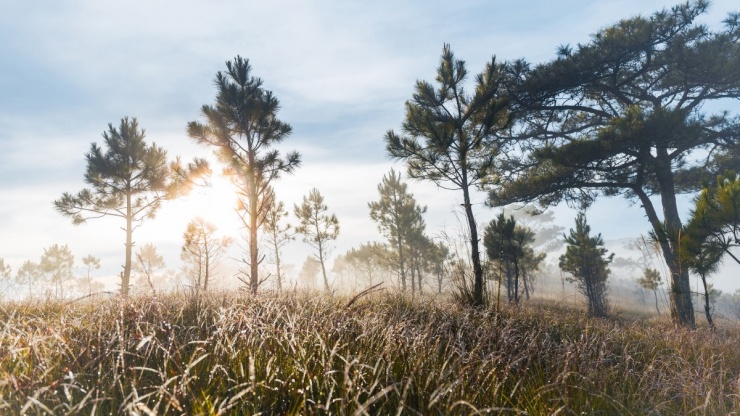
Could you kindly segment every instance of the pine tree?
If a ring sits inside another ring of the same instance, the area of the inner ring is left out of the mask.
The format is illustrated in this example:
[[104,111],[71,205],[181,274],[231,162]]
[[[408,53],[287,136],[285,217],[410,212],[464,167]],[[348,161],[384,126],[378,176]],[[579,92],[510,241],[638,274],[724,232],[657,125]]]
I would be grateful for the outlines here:
[[559,267],[572,276],[566,279],[571,283],[575,283],[579,291],[587,300],[589,316],[605,317],[608,311],[607,288],[607,280],[610,273],[608,265],[613,259],[614,254],[606,256],[607,250],[603,247],[604,243],[600,234],[594,237],[590,237],[590,227],[587,223],[585,213],[579,213],[576,219],[576,228],[569,231],[569,235],[564,235],[566,243],[566,253],[560,256]]
[[166,151],[155,144],[148,145],[145,141],[145,131],[139,128],[136,118],[124,117],[117,128],[109,123],[108,131],[103,133],[104,149],[93,142],[90,150],[86,155],[87,163],[85,182],[91,187],[82,190],[76,195],[65,193],[53,204],[61,214],[71,217],[74,225],[84,224],[88,219],[109,216],[121,218],[126,222],[124,229],[126,234],[124,270],[121,276],[121,294],[126,296],[129,292],[132,260],[133,240],[133,232],[147,218],[152,218],[165,200],[176,197],[187,188],[193,176],[200,175],[209,169],[203,160],[196,160],[185,169],[178,162],[168,163],[166,159]]
[[133,265],[133,271],[139,274],[139,281],[137,285],[141,290],[144,285],[148,286],[152,290],[152,294],[156,295],[156,290],[157,286],[162,286],[158,280],[156,274],[165,268],[164,258],[157,252],[156,246],[150,243],[148,243],[141,247],[136,254],[136,259]]
[[[533,257],[530,261],[534,261],[534,254],[530,246],[535,240],[535,233],[528,228],[519,225],[512,215],[507,220],[502,212],[498,217],[489,223],[484,232],[484,245],[487,251],[488,257],[492,262],[500,261],[506,278],[504,282],[507,289],[507,296],[509,301],[518,304],[520,299],[520,283],[525,272],[525,259],[528,254]],[[527,286],[525,292],[530,293]]]
[[449,45],[444,45],[442,57],[437,72],[437,88],[425,81],[418,81],[412,99],[406,102],[406,118],[402,125],[403,137],[390,130],[385,136],[386,148],[391,157],[406,161],[409,177],[428,180],[444,188],[460,190],[469,232],[473,270],[473,290],[471,302],[476,306],[484,305],[483,271],[480,258],[478,228],[474,217],[470,193],[471,189],[482,186],[482,181],[496,176],[494,169],[494,159],[498,152],[497,134],[508,127],[510,120],[506,100],[499,97],[503,67],[492,60],[477,77],[474,93],[469,95],[464,88],[467,72],[464,61],[455,59]]
[[262,225],[271,200],[271,184],[283,173],[292,173],[300,165],[300,154],[292,152],[283,157],[273,148],[290,135],[293,130],[290,125],[278,119],[279,102],[272,92],[264,89],[262,80],[251,75],[252,69],[247,59],[237,56],[232,62],[226,62],[227,72],[218,72],[215,81],[218,91],[214,106],[204,105],[201,111],[207,123],[189,122],[188,133],[193,140],[200,144],[214,147],[225,168],[225,173],[231,176],[239,189],[240,203],[243,213],[242,220],[249,233],[249,290],[256,295],[259,285],[258,269],[259,263],[258,230]]
[[394,250],[397,261],[396,268],[399,272],[402,292],[406,290],[407,280],[407,260],[408,254],[404,251],[412,245],[414,237],[424,231],[425,225],[422,216],[428,208],[418,206],[412,194],[407,192],[407,184],[402,182],[400,174],[392,170],[384,176],[377,188],[381,199],[369,203],[370,216],[378,225],[378,229],[388,240],[389,246]]
[[657,292],[660,286],[663,284],[660,273],[658,270],[651,268],[645,268],[642,276],[637,282],[639,286],[654,293],[656,311],[660,316],[660,312]]
[[58,298],[65,298],[64,288],[67,282],[73,278],[74,256],[66,244],[62,246],[56,244],[44,250],[39,264],[41,271],[49,275],[51,282],[55,289],[55,293]]
[[91,276],[91,271],[95,269],[96,270],[100,268],[100,259],[95,257],[90,254],[82,259],[83,266],[86,267],[86,275],[82,279],[81,285],[83,289],[87,289],[87,294],[88,296],[92,294],[94,289],[99,290],[104,287],[101,283],[93,280]]
[[642,208],[652,230],[659,235],[661,253],[670,271],[670,298],[672,319],[683,326],[694,327],[695,321],[688,271],[680,263],[678,235],[682,228],[677,195],[699,191],[707,176],[740,166],[740,121],[736,111],[723,111],[721,106],[735,107],[740,95],[740,46],[740,14],[731,13],[720,30],[712,30],[697,20],[709,7],[708,0],[689,1],[645,16],[623,19],[596,32],[587,43],[559,48],[558,57],[539,66],[520,61],[508,65],[507,92],[520,124],[516,130],[519,134],[501,167],[508,175],[491,190],[489,203],[499,205],[537,200],[544,207],[563,202],[586,208],[598,197],[622,195]]
[[276,269],[277,285],[279,292],[283,287],[284,280],[281,262],[281,249],[288,243],[294,239],[294,235],[289,224],[281,224],[282,220],[288,215],[283,202],[277,201],[273,197],[265,215],[264,229],[267,243],[272,251]]
[[16,281],[19,286],[27,286],[28,290],[28,299],[33,299],[33,289],[40,279],[42,275],[42,272],[39,264],[26,259],[17,272],[16,275]]
[[324,285],[324,289],[328,292],[331,290],[326,271],[326,261],[333,248],[329,246],[329,242],[336,239],[339,234],[339,223],[335,214],[327,215],[328,207],[324,203],[324,198],[316,188],[310,191],[309,196],[304,196],[301,206],[294,205],[294,212],[300,223],[296,230],[296,232],[304,235],[304,241],[313,247],[317,252],[313,255],[320,265]]

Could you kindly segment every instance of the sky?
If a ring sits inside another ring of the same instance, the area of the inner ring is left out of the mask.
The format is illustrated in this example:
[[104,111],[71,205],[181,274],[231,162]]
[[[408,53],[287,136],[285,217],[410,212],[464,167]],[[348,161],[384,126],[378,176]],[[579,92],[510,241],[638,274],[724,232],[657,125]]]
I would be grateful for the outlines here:
[[[494,55],[500,60],[524,58],[536,64],[554,58],[558,45],[588,42],[590,35],[619,19],[654,12],[674,3],[651,0],[603,1],[584,0],[512,2],[492,1],[288,1],[218,0],[210,2],[192,1],[16,1],[4,0],[0,19],[0,256],[16,271],[25,260],[37,261],[48,246],[66,243],[78,259],[91,254],[103,260],[98,275],[109,280],[122,269],[125,235],[118,220],[98,219],[77,227],[53,209],[53,202],[64,192],[76,193],[84,187],[85,154],[93,141],[100,143],[109,122],[117,126],[123,116],[137,117],[149,140],[167,149],[170,157],[210,156],[211,150],[194,144],[185,133],[188,121],[201,120],[200,107],[215,100],[214,76],[237,54],[249,59],[254,72],[281,101],[280,118],[293,126],[293,134],[279,147],[283,150],[299,150],[304,161],[300,169],[276,183],[278,197],[290,208],[315,186],[342,224],[335,255],[366,241],[382,241],[366,205],[377,197],[376,186],[391,167],[404,172],[404,165],[387,158],[383,138],[386,130],[399,128],[416,79],[433,80],[443,45],[448,42],[457,57],[466,61],[469,74],[477,74]],[[153,242],[171,268],[179,268],[182,233],[193,215],[205,215],[225,229],[235,229],[237,223],[220,196],[198,192],[182,200],[169,202],[134,234],[137,246]],[[640,207],[619,198],[598,201],[587,213],[591,227],[608,241],[624,241],[646,233],[649,226]],[[410,189],[420,204],[428,206],[426,220],[429,235],[461,228],[454,214],[459,207],[461,194],[411,180]],[[709,13],[700,19],[716,29],[729,11],[740,9],[733,0],[714,1]],[[299,240],[286,247],[286,257],[297,267],[312,251]],[[484,207],[485,193],[474,194],[478,223],[486,223],[501,211]],[[740,287],[736,269],[722,272],[716,286],[728,292]],[[557,223],[570,228],[575,214],[565,207],[556,207]],[[681,203],[687,213],[688,199]],[[740,105],[731,103],[737,113]]]

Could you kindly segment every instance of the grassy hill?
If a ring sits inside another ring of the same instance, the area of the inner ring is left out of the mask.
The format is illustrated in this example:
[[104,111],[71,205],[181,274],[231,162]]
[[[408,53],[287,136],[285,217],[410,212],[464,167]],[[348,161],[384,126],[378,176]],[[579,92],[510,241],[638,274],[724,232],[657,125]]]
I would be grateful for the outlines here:
[[0,306],[0,413],[5,414],[334,414],[500,414],[504,415],[585,414],[723,415],[740,412],[740,330],[727,328],[716,331],[677,329],[663,319],[638,320],[632,319],[590,320],[579,310],[543,300],[503,311],[473,310],[440,298],[411,299],[383,293],[356,299],[297,293],[252,297],[227,292],[199,300],[174,295],[162,298],[100,299],[89,302],[6,303]]

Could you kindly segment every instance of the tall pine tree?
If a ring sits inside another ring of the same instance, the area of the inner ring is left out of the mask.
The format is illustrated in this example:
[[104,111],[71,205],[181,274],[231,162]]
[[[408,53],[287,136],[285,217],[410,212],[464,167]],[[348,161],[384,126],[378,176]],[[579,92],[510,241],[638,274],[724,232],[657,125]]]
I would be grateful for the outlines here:
[[279,102],[272,92],[263,88],[262,80],[253,76],[249,60],[238,56],[231,62],[226,62],[226,71],[217,73],[215,83],[218,91],[214,105],[204,105],[201,110],[206,123],[192,122],[188,123],[188,133],[193,140],[200,144],[214,147],[218,156],[225,167],[225,173],[231,176],[239,189],[240,205],[243,209],[242,219],[249,233],[249,288],[253,295],[257,293],[259,283],[258,272],[259,259],[258,230],[263,224],[271,199],[271,183],[279,178],[280,174],[293,172],[300,165],[300,155],[296,152],[290,152],[284,158],[274,147],[290,135],[293,130],[290,125],[278,119]]

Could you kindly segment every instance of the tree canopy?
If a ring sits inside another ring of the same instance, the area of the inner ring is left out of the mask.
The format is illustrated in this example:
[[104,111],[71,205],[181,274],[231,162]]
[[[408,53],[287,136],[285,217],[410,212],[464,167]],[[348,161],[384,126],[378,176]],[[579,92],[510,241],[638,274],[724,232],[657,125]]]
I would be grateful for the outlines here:
[[677,235],[681,223],[675,195],[698,190],[705,175],[735,166],[740,162],[740,118],[725,111],[710,112],[706,102],[740,98],[740,16],[733,13],[725,20],[725,29],[712,31],[695,20],[708,9],[708,1],[695,1],[657,12],[648,17],[639,16],[624,20],[598,31],[587,44],[560,47],[557,59],[534,67],[521,60],[508,65],[510,103],[519,120],[518,136],[510,143],[517,151],[507,151],[508,158],[499,166],[506,175],[490,193],[489,204],[498,205],[536,199],[544,206],[564,201],[584,208],[598,197],[619,195],[640,202],[654,231],[666,235],[660,240],[663,256],[671,271],[672,318],[685,325],[694,326],[688,275],[679,265]]

